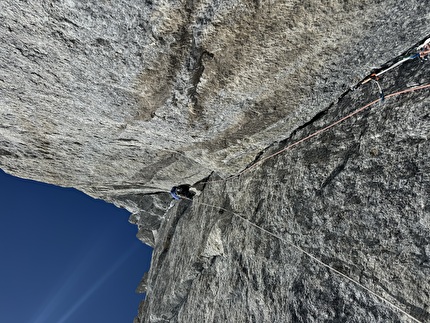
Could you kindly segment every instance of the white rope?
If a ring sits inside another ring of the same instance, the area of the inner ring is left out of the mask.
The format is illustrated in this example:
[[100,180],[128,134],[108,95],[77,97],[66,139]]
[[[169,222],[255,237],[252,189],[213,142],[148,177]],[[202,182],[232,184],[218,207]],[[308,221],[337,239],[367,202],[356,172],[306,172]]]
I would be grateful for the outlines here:
[[407,57],[398,62],[394,64],[388,68],[376,74],[377,78],[378,77],[383,74],[396,67],[402,64],[407,61],[415,58],[415,56],[413,55],[408,57]]

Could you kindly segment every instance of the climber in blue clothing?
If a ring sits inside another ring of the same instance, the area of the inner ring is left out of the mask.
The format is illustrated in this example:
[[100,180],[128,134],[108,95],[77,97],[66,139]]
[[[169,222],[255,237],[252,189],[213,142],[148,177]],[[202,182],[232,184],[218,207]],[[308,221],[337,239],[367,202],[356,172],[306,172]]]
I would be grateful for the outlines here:
[[183,185],[175,186],[173,187],[170,192],[171,196],[176,200],[185,199],[192,199],[196,193],[194,189],[188,184],[181,184]]

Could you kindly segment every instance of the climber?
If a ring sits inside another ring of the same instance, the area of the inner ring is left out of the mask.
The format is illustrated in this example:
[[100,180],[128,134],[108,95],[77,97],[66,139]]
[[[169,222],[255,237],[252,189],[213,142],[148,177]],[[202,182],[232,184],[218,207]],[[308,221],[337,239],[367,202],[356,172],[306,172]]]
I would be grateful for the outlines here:
[[196,194],[196,190],[193,188],[188,184],[181,184],[183,185],[175,186],[173,187],[170,192],[171,196],[176,200],[185,199],[192,199]]
[[430,53],[430,38],[429,38],[421,45],[417,47],[417,50],[419,53],[420,58],[424,59],[428,58],[427,57]]

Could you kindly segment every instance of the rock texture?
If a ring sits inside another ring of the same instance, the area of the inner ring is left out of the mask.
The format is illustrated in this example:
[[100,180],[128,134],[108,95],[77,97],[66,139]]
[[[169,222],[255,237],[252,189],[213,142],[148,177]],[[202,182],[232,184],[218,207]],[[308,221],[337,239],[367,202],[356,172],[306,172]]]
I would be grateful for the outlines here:
[[[378,87],[371,82],[353,92],[349,90],[370,73],[428,37],[429,6],[423,1],[294,0],[286,1],[151,0],[94,1],[6,1],[0,2],[0,168],[14,175],[77,188],[94,197],[104,199],[131,211],[130,221],[139,226],[138,238],[155,247],[152,270],[147,277],[148,299],[141,307],[137,321],[304,321],[385,321],[408,320],[396,310],[305,257],[286,243],[264,233],[229,211],[236,212],[305,250],[357,280],[421,320],[429,321],[428,266],[429,249],[428,162],[428,95],[425,91],[388,100],[380,109],[374,109],[296,149],[255,168],[237,180],[207,184],[203,195],[190,205],[184,201],[169,210],[168,189],[175,184],[195,182],[229,177],[261,157],[331,121],[377,96]],[[428,81],[428,64],[415,59],[388,73],[380,83],[387,93]]]
[[[148,298],[142,305],[137,322],[415,322],[430,322],[430,198],[429,90],[390,99],[287,151],[266,161],[237,177],[226,180],[211,176],[202,195],[192,201],[182,201],[169,211],[154,252],[152,265],[148,280]],[[321,116],[283,142],[267,151],[267,156],[330,124],[376,97],[376,85],[369,84],[347,93]],[[385,77],[383,83],[390,92],[410,84],[430,82],[429,65],[414,61]],[[339,271],[362,285],[352,282],[333,270]],[[322,260],[325,266],[305,253]],[[412,318],[399,311],[397,307],[409,314]]]

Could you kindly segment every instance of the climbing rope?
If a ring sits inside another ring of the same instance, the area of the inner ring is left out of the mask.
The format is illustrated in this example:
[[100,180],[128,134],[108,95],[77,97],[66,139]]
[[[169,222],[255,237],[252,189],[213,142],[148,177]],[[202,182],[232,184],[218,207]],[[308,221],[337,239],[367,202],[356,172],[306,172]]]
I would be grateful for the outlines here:
[[426,59],[426,58],[430,53],[430,38],[429,38],[421,45],[417,47],[417,53],[408,56],[402,59],[394,64],[383,70],[377,73],[372,73],[371,75],[361,82],[361,84],[365,84],[370,81],[373,80],[378,80],[380,76],[387,72],[404,63],[410,60],[416,59],[417,58]]
[[[327,126],[322,128],[299,140],[276,152],[254,163],[254,164],[243,170],[236,175],[234,175],[222,181],[242,175],[247,172],[259,165],[272,158],[287,151],[304,142],[327,131],[332,128],[356,115],[374,105],[380,101],[380,99],[377,99],[355,110],[346,116],[338,120]],[[386,95],[384,98],[389,98],[397,96],[403,94],[417,91],[425,89],[430,88],[430,84],[423,85],[409,88]]]
[[373,73],[360,84],[364,84],[370,81],[376,79],[377,81],[379,77],[383,74],[391,70],[407,61],[412,60],[421,56],[419,55],[421,54],[417,53],[403,59],[387,68],[377,73]]
[[373,101],[355,110],[346,116],[338,120],[327,126],[322,128],[299,140],[274,153],[259,160],[255,162],[255,163],[239,172],[238,174],[232,175],[224,179],[201,182],[199,183],[205,184],[210,183],[223,182],[239,177],[245,173],[250,171],[259,165],[272,158],[285,152],[306,141],[323,133],[358,114],[371,107],[377,103],[383,101],[388,98],[395,97],[400,95],[417,91],[425,89],[430,88],[430,84],[422,85],[409,88],[386,95],[384,95],[383,91],[378,82],[377,84],[380,92],[380,98]]
[[[417,47],[417,53],[409,56],[405,58],[386,69],[376,74],[374,73],[359,84],[363,85],[370,81],[375,81],[379,90],[379,99],[373,101],[358,109],[346,116],[323,128],[318,130],[306,137],[290,145],[285,148],[266,157],[258,161],[236,174],[220,180],[212,180],[211,183],[218,182],[223,182],[238,177],[254,168],[258,165],[302,143],[330,129],[348,119],[372,106],[378,102],[383,102],[387,98],[394,97],[399,95],[424,89],[430,87],[430,84],[410,88],[400,91],[392,93],[386,96],[381,86],[378,81],[379,80],[379,76],[396,67],[409,60],[419,57],[425,59],[430,53],[430,38],[428,38],[423,44]],[[209,181],[201,182],[203,184],[209,183]]]
[[375,79],[371,80],[377,85],[379,92],[380,100],[380,104],[382,104],[383,103],[385,98],[383,89],[382,88],[378,81],[378,80]]

